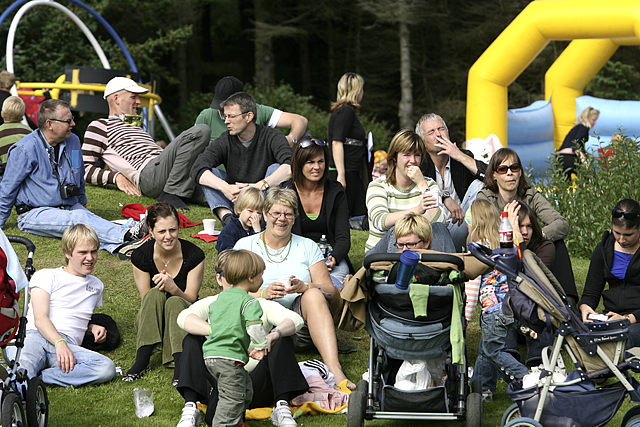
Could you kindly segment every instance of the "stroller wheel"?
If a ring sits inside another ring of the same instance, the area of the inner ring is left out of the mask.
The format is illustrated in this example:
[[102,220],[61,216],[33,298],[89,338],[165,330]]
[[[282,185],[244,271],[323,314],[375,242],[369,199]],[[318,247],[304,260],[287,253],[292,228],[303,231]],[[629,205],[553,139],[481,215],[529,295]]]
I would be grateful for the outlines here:
[[368,382],[364,380],[359,381],[356,389],[350,394],[348,404],[348,427],[363,427],[364,425],[366,406],[366,398],[368,390]]
[[2,419],[2,427],[26,427],[24,416],[22,400],[18,394],[14,392],[9,392],[4,398],[1,405]]
[[28,382],[26,396],[26,416],[29,427],[46,427],[48,424],[48,407],[49,403],[46,389],[41,377],[33,377]]
[[630,409],[625,415],[621,424],[621,427],[640,427],[640,404]]
[[482,427],[482,395],[479,393],[470,393],[467,397],[466,427]]
[[517,404],[515,403],[514,403],[506,410],[502,418],[501,426],[504,427],[509,423],[514,420],[521,417],[520,410]]
[[542,427],[542,425],[538,422],[533,419],[524,417],[522,418],[518,418],[509,423],[506,427]]

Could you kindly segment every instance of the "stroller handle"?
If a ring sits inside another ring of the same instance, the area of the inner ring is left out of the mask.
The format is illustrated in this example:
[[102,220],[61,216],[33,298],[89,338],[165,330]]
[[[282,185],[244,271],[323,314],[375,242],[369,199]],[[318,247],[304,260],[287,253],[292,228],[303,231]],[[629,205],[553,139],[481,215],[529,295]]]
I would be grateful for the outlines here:
[[12,235],[6,235],[7,239],[12,243],[19,243],[25,245],[28,251],[28,255],[25,264],[25,272],[29,281],[35,272],[35,268],[33,266],[33,256],[36,249],[35,245],[32,241],[25,237]]
[[518,277],[518,271],[504,263],[502,259],[499,256],[497,261],[489,256],[494,255],[491,249],[476,242],[471,242],[469,245],[469,249],[473,256],[480,261],[492,268],[504,273],[509,279],[514,280]]
[[[455,264],[458,267],[459,271],[463,271],[465,267],[464,260],[457,256],[445,253],[421,253],[421,262],[443,262]],[[379,253],[366,256],[363,263],[364,268],[368,270],[372,262],[387,261],[391,261],[396,262],[400,260],[401,253]]]

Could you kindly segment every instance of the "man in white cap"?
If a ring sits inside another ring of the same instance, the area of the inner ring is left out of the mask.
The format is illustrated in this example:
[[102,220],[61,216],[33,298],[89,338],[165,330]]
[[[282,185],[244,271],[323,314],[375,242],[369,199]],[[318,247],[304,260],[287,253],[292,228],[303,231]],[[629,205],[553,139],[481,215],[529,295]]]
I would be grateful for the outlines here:
[[[185,200],[203,203],[202,193],[196,183],[189,176],[189,172],[195,160],[208,144],[210,139],[210,128],[205,125],[197,125],[183,132],[164,149],[157,145],[150,135],[140,127],[142,119],[138,115],[138,109],[141,103],[140,95],[149,91],[128,77],[115,77],[107,83],[104,94],[109,106],[109,117],[93,121],[87,128],[82,148],[86,182],[97,185],[115,184],[127,194],[144,195],[172,205],[177,208],[188,209]],[[106,170],[99,166],[100,160],[111,169]]]
[[[198,116],[195,123],[208,125],[211,129],[211,142],[227,131],[227,125],[222,117],[224,114],[221,103],[235,93],[244,92],[244,85],[240,80],[232,76],[226,76],[219,80],[216,85],[214,97],[209,108],[203,110]],[[291,147],[304,135],[308,122],[306,118],[297,114],[285,112],[275,108],[265,105],[257,104],[257,109],[256,124],[267,126],[272,128],[276,127],[290,129],[290,133],[286,137]]]

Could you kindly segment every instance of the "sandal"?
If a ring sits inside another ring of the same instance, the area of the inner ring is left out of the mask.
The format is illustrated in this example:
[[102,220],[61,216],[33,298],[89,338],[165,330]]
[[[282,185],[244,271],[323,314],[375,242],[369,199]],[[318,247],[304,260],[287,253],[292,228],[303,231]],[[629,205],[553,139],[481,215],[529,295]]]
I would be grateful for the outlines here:
[[150,366],[145,367],[141,372],[137,373],[128,373],[123,375],[122,380],[122,381],[127,382],[131,382],[136,381],[143,377],[146,373],[150,372],[151,370]]

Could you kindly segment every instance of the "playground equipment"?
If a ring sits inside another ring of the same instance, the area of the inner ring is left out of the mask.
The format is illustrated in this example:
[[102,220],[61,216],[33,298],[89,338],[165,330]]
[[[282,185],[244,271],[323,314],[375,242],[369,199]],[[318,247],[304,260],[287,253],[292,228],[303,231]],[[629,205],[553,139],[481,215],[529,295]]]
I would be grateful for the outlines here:
[[[93,69],[86,67],[70,67],[54,82],[17,82],[11,91],[13,95],[37,95],[42,96],[42,89],[50,89],[51,98],[63,98],[70,102],[72,109],[84,111],[103,112],[108,111],[107,104],[102,98],[105,85],[112,77],[123,76],[134,78],[138,77],[138,71],[134,61],[122,40],[108,22],[94,10],[79,0],[67,0],[88,11],[108,32],[114,39],[124,55],[132,71],[112,70],[108,60],[97,40],[86,25],[69,9],[53,0],[17,0],[0,15],[0,26],[15,9],[20,8],[12,20],[7,38],[6,55],[7,71],[14,73],[13,50],[15,39],[16,30],[20,20],[29,9],[36,6],[48,6],[59,10],[66,14],[80,29],[87,38],[99,57],[103,69]],[[141,97],[144,125],[153,136],[153,124],[154,114],[158,117],[166,133],[171,140],[175,138],[160,107],[161,98],[155,93],[156,89],[155,85],[142,85],[150,91]],[[35,92],[27,91],[22,91],[19,89],[35,89]]]
[[[612,134],[622,127],[627,135],[640,135],[640,126],[637,119],[640,108],[640,102],[606,100],[582,96],[584,88],[620,46],[640,45],[640,3],[634,0],[615,0],[607,2],[596,0],[572,0],[550,1],[539,0],[531,3],[522,11],[475,63],[469,71],[467,103],[467,139],[484,138],[493,133],[497,135],[503,144],[511,146],[525,159],[531,160],[537,172],[546,169],[546,159],[560,145],[581,111],[589,105],[602,112],[594,131],[600,134],[602,141],[609,141]],[[507,111],[508,86],[512,83],[551,40],[573,40],[545,74],[545,99],[522,109]],[[588,142],[587,149],[593,149],[598,143],[595,137]]]

